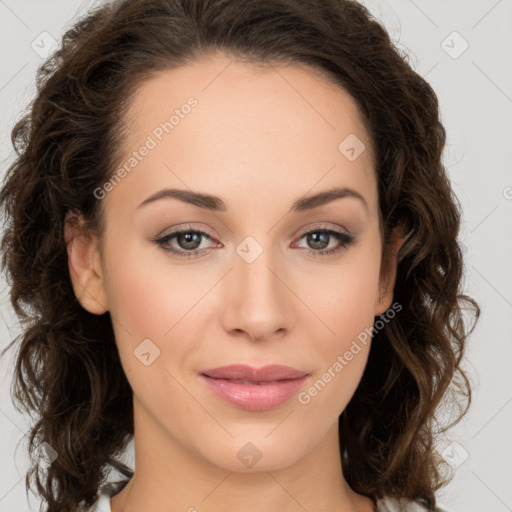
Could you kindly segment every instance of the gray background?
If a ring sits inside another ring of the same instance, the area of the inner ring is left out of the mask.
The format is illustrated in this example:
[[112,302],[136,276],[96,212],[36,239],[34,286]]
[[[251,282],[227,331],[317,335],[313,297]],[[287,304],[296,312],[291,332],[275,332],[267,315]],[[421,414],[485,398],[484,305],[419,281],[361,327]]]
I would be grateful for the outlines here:
[[[466,249],[466,292],[477,299],[482,308],[482,317],[470,340],[463,367],[469,372],[474,391],[474,402],[464,420],[451,430],[450,437],[437,447],[454,468],[454,478],[448,486],[438,492],[439,503],[452,512],[512,512],[512,378],[510,369],[512,352],[511,334],[512,300],[512,0],[368,0],[363,2],[385,24],[398,47],[408,54],[411,66],[429,81],[438,95],[448,138],[444,155],[445,163],[464,211],[461,239]],[[13,124],[35,92],[34,76],[53,38],[58,40],[73,18],[99,2],[71,0],[0,0],[0,158],[2,175],[14,156],[9,136]],[[1,386],[0,391],[0,512],[20,512],[40,509],[38,499],[31,495],[27,502],[24,485],[24,473],[28,464],[23,437],[29,426],[29,419],[15,411],[8,394],[12,375],[12,351],[0,363]],[[8,288],[3,275],[0,281],[0,348],[4,348],[19,331],[19,325],[8,301]]]

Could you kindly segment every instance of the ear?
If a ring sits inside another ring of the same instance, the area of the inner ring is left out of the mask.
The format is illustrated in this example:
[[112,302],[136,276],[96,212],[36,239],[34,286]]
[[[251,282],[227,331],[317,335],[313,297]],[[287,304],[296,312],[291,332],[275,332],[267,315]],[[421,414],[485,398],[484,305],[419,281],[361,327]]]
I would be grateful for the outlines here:
[[396,279],[397,267],[397,255],[406,238],[400,226],[395,228],[391,234],[389,245],[384,250],[381,264],[381,268],[379,282],[379,286],[376,295],[374,316],[378,316],[385,312],[391,305],[393,300],[393,292]]
[[108,311],[107,299],[104,286],[103,270],[100,255],[97,237],[88,233],[83,229],[84,221],[82,215],[68,211],[65,219],[64,234],[67,247],[69,271],[76,297],[84,309],[94,314],[100,315]]

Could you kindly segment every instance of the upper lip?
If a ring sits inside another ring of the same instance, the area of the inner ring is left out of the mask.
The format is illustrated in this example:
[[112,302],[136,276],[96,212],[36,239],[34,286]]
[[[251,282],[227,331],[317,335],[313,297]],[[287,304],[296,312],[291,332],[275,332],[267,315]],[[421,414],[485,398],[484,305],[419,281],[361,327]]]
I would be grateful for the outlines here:
[[234,364],[206,370],[203,371],[202,374],[212,378],[235,380],[242,380],[258,382],[262,382],[279,380],[296,379],[308,375],[308,373],[288,366],[278,365],[269,365],[259,368],[252,367],[244,364]]

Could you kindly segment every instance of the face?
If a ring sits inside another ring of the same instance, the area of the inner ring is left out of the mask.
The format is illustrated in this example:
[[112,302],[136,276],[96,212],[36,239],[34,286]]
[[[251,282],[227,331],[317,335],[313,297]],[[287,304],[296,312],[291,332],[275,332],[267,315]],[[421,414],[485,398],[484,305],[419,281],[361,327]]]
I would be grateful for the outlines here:
[[[124,144],[119,179],[97,193],[103,203],[107,229],[100,252],[96,243],[77,245],[69,253],[74,286],[83,306],[95,314],[110,312],[121,361],[134,394],[136,427],[206,462],[231,471],[253,471],[245,455],[261,457],[254,468],[270,470],[288,466],[311,453],[323,440],[337,436],[337,419],[350,400],[362,376],[371,344],[361,336],[392,303],[393,261],[384,273],[376,178],[370,140],[352,98],[339,87],[320,78],[307,68],[291,67],[263,68],[219,56],[152,77],[137,90],[125,121],[131,134]],[[306,376],[300,379],[270,373],[259,378],[281,382],[249,384],[202,375],[209,370],[237,363],[250,366],[285,365]],[[335,189],[339,192],[308,201],[312,196]],[[174,188],[184,192],[166,195],[160,191]],[[192,192],[216,198],[192,196]]]

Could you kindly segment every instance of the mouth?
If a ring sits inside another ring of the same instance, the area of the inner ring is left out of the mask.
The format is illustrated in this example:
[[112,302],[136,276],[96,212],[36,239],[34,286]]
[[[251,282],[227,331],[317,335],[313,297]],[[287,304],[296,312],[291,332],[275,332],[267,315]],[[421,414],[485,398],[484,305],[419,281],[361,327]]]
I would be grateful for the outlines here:
[[248,385],[267,385],[279,383],[283,381],[284,379],[283,380],[263,381],[255,381],[236,379],[216,379],[219,380],[225,380],[234,383]]
[[231,380],[247,381],[249,383],[261,382],[259,383],[301,378],[308,373],[288,366],[278,365],[268,365],[261,368],[257,368],[242,364],[234,364],[205,370],[201,373],[212,378]]
[[243,409],[253,411],[263,411],[277,408],[287,402],[291,397],[297,393],[309,376],[307,372],[286,366],[278,365],[271,365],[258,369],[245,365],[230,365],[203,371],[200,375],[200,378],[214,394],[230,404]]

